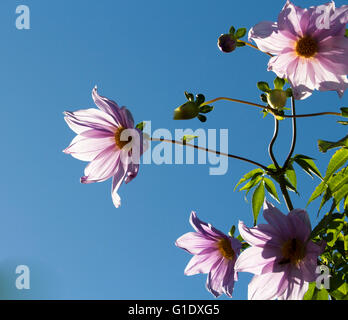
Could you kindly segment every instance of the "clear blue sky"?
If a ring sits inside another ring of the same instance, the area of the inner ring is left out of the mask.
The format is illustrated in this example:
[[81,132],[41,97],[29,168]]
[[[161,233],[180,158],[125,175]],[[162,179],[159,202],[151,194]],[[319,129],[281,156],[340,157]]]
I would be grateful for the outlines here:
[[[275,75],[266,71],[267,56],[247,47],[230,54],[222,54],[216,46],[217,38],[232,25],[249,28],[263,20],[275,21],[284,1],[165,1],[161,0],[135,1],[1,0],[0,5],[0,33],[2,44],[0,65],[1,113],[0,139],[1,143],[0,276],[0,298],[31,299],[214,299],[205,289],[206,275],[187,277],[182,273],[191,256],[174,245],[175,239],[192,229],[188,222],[190,210],[196,210],[199,217],[225,232],[240,219],[252,225],[251,204],[244,201],[244,194],[232,191],[241,175],[254,168],[248,164],[230,160],[228,174],[221,176],[209,176],[207,165],[143,165],[137,178],[119,190],[123,201],[120,209],[114,209],[110,196],[110,181],[91,185],[80,185],[79,179],[86,164],[62,153],[74,136],[63,120],[63,111],[94,107],[90,90],[98,84],[99,92],[131,110],[136,121],[151,120],[153,129],[166,127],[173,132],[175,128],[229,128],[229,151],[269,165],[267,146],[273,132],[273,119],[268,116],[263,120],[258,109],[227,102],[216,103],[205,124],[196,121],[172,121],[172,110],[185,101],[184,91],[204,93],[208,99],[226,96],[258,102],[260,93],[256,87],[256,81],[272,81]],[[298,141],[296,152],[319,158],[318,167],[324,172],[329,155],[320,154],[316,145],[317,138],[338,140],[346,134],[346,128],[337,124],[334,117],[298,120]],[[335,92],[317,93],[297,105],[297,113],[336,111],[348,104],[347,94],[340,100]],[[275,151],[282,161],[288,152],[291,136],[290,121],[282,121]],[[303,207],[317,182],[299,172],[300,197],[292,195],[295,207]],[[31,290],[18,291],[15,287],[15,267],[20,264],[29,265],[31,272]],[[31,11],[31,29],[19,31],[15,27],[16,5],[27,4]],[[240,281],[235,284],[234,299],[246,299],[251,274],[240,274]],[[308,209],[314,225],[318,203],[314,202]],[[295,1],[300,5],[319,5],[321,1]],[[339,7],[345,1],[336,1]]]

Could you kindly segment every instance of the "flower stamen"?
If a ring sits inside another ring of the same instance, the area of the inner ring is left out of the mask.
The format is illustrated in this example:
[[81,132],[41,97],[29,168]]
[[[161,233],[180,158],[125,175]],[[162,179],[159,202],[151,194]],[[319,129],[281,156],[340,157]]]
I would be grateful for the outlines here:
[[226,238],[223,238],[219,240],[218,244],[218,248],[220,252],[223,257],[229,260],[233,260],[235,253],[233,249],[232,248],[230,240]]
[[318,45],[317,41],[313,38],[307,35],[306,35],[297,41],[295,50],[298,56],[303,56],[301,57],[309,58],[314,57],[318,51]]
[[116,144],[119,149],[123,149],[123,147],[129,143],[132,139],[132,138],[130,135],[127,140],[121,140],[122,133],[126,128],[119,126],[116,130],[114,135],[115,141]]
[[295,265],[296,265],[304,258],[305,254],[305,247],[303,242],[295,238],[289,240],[284,243],[281,250],[282,251],[283,259],[278,263],[280,264],[284,264],[291,263]]

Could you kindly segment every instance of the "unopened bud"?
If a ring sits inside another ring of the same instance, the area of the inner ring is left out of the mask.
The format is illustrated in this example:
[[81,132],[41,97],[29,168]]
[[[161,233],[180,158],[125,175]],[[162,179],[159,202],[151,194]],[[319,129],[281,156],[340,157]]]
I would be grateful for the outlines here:
[[174,110],[174,115],[173,119],[176,120],[184,120],[196,118],[199,113],[199,106],[194,102],[188,101],[179,107]]
[[287,100],[287,95],[285,91],[279,89],[275,89],[270,91],[267,93],[267,99],[268,103],[272,108],[277,109],[281,109],[285,107]]
[[230,34],[222,34],[218,39],[218,46],[221,51],[227,53],[234,51],[236,47],[236,40],[232,38]]

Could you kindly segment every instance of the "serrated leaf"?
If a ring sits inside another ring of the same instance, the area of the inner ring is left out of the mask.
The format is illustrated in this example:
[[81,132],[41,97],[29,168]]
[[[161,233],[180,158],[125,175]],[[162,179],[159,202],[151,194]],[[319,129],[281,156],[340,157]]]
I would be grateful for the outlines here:
[[320,151],[324,153],[331,149],[339,147],[348,147],[348,135],[336,142],[327,141],[323,140],[318,140],[318,146]]
[[326,190],[328,186],[327,185],[323,180],[315,189],[307,203],[307,206],[313,201],[323,194]]
[[346,184],[337,191],[333,193],[333,197],[335,200],[336,204],[340,204],[339,203],[347,194],[348,196],[348,184]]
[[324,181],[328,181],[334,173],[346,163],[348,159],[348,149],[342,148],[335,152],[333,156],[331,158],[328,167],[326,171],[326,174],[324,178]]
[[258,182],[260,182],[261,179],[262,181],[262,176],[261,178],[262,173],[256,173],[248,183],[243,186],[243,187],[239,189],[239,191],[248,190],[249,190],[255,186]]
[[269,92],[271,90],[267,82],[265,82],[261,81],[257,83],[257,85],[258,89],[264,92]]
[[235,191],[240,184],[250,179],[257,173],[263,173],[263,170],[259,168],[256,168],[249,172],[244,175],[239,181],[235,187],[234,190]]
[[322,178],[322,176],[319,170],[313,160],[313,159],[307,156],[298,154],[300,155],[294,155],[293,159],[297,164],[301,166],[302,169],[312,177],[313,176],[312,173],[313,173],[319,177],[321,180]]
[[247,29],[245,28],[239,28],[235,33],[235,38],[239,39],[240,38],[244,37],[247,31]]
[[182,141],[187,142],[188,142],[196,138],[198,138],[198,136],[190,135],[185,135],[182,137]]
[[344,225],[344,218],[342,219],[333,219],[328,226],[327,233],[328,238],[326,242],[328,246],[332,247],[335,243]]
[[252,208],[254,220],[254,225],[256,225],[258,216],[264,201],[265,195],[264,183],[265,182],[261,181],[255,190],[252,197]]
[[340,188],[346,184],[348,184],[348,168],[346,167],[344,168],[335,174],[329,179],[328,183],[329,189],[330,187],[331,192],[335,192],[339,190]]
[[264,179],[265,187],[268,192],[279,204],[280,202],[276,189],[276,188],[273,182],[273,181],[268,178],[265,177]]

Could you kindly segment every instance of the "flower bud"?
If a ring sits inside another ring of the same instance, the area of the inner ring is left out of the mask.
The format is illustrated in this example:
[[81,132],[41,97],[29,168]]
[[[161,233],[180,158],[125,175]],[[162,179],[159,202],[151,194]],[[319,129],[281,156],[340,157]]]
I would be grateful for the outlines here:
[[199,113],[199,107],[195,102],[189,101],[179,107],[174,110],[174,115],[173,119],[176,120],[183,120],[196,118]]
[[278,89],[274,89],[267,93],[267,99],[268,103],[272,108],[277,109],[281,109],[284,107],[285,107],[287,99],[287,95],[285,91]]
[[221,51],[227,53],[234,51],[236,47],[236,40],[232,38],[230,34],[222,34],[218,39],[218,46]]

